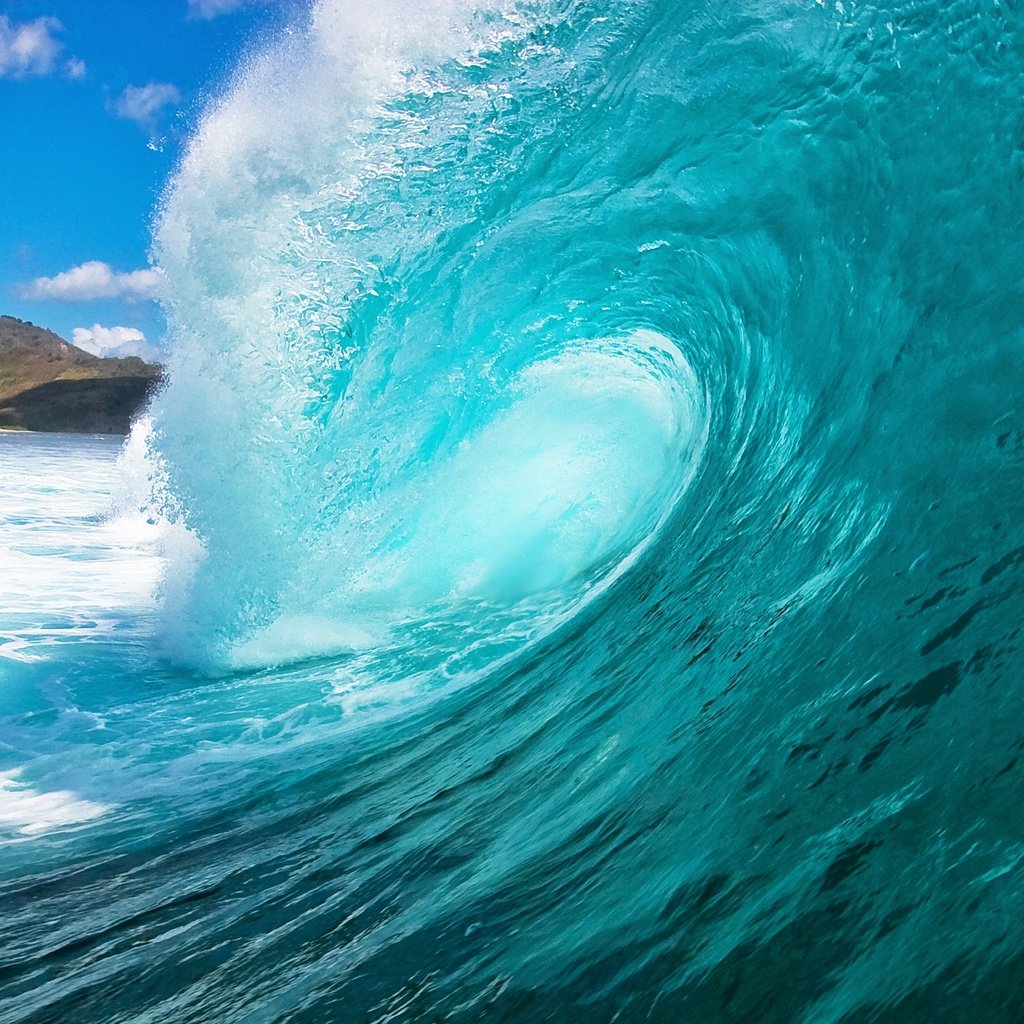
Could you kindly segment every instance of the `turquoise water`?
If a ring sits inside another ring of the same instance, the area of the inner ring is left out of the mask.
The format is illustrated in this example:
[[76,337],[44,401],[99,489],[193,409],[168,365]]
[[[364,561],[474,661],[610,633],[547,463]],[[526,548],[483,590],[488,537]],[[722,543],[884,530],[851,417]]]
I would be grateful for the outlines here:
[[324,1021],[1003,1022],[1018,1024],[1024,999],[1024,859],[1021,608],[1024,471],[1024,15],[1018,3],[629,3],[385,1],[372,7],[322,2],[283,39],[255,50],[203,116],[154,227],[173,345],[169,384],[129,442],[0,435],[0,1022]]

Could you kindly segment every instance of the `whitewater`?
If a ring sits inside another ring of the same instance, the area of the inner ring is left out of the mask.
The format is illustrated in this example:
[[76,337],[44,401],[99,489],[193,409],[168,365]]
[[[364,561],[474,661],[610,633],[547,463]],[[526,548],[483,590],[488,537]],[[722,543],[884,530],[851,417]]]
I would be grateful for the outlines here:
[[1019,1024],[1024,998],[1024,651],[1024,404],[1024,11],[1016,0],[882,3],[754,0],[725,5],[659,0],[319,0],[277,38],[258,41],[210,101],[154,214],[153,259],[164,270],[168,379],[127,440],[0,434],[0,1022],[525,1022]]

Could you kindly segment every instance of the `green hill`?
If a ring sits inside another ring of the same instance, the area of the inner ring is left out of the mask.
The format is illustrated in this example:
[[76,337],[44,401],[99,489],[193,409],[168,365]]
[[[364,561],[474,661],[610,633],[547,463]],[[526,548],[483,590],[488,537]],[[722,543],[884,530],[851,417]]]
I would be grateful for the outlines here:
[[102,358],[75,347],[53,332],[10,316],[0,316],[0,428],[81,433],[127,434],[132,419],[143,407],[161,377],[161,368],[137,357]]

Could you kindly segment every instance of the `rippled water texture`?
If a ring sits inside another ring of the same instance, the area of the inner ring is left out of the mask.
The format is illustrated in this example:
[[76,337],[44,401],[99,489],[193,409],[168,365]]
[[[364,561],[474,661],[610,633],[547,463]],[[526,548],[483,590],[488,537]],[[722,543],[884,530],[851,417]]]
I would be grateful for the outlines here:
[[1021,649],[1024,463],[1024,12],[1017,1],[932,3],[464,2],[321,3],[282,42],[251,56],[203,119],[159,212],[154,250],[169,280],[170,383],[121,456],[103,442],[0,437],[0,673],[0,1022],[259,1022],[538,1021],[1019,1023],[1024,1002],[1024,660]]

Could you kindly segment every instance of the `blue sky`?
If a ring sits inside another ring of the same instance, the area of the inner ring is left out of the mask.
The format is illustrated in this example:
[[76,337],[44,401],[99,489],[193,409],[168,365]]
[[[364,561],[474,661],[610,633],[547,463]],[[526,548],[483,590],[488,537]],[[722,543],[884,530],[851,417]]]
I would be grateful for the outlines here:
[[205,102],[224,84],[243,53],[265,37],[275,35],[302,0],[0,0],[0,198],[0,313],[26,318],[96,351],[147,352],[163,343],[164,323],[152,295],[159,279],[149,267],[150,226],[158,197]]

